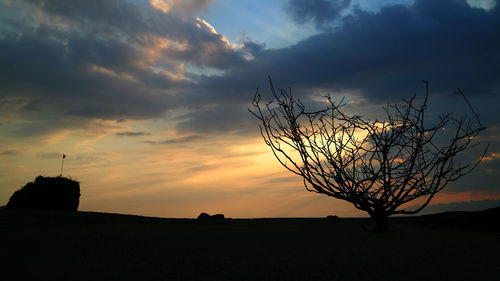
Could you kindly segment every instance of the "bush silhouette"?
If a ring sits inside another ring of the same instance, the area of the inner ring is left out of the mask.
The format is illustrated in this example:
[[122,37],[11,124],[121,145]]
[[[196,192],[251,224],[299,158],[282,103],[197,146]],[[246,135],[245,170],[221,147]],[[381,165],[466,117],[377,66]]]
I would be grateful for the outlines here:
[[8,202],[7,207],[9,209],[34,209],[57,210],[77,211],[79,204],[80,191],[79,182],[63,177],[48,177],[38,176],[34,182],[30,182],[20,189],[13,193]]
[[206,213],[201,213],[198,217],[197,219],[200,220],[205,221],[203,220],[217,221],[221,221],[225,220],[225,218],[223,214],[220,214],[210,215]]

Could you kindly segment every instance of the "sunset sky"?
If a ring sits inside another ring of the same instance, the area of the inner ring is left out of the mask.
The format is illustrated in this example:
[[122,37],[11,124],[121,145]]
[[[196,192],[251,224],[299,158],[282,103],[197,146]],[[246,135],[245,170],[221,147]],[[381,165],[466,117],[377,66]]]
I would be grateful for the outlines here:
[[384,105],[426,93],[421,79],[429,80],[431,89],[429,117],[444,112],[467,113],[468,107],[456,92],[457,87],[464,91],[488,128],[479,141],[491,144],[487,157],[473,173],[450,185],[436,197],[427,211],[482,209],[500,205],[500,8],[494,0],[272,0],[0,0],[0,205],[5,205],[13,192],[39,175],[54,176],[60,174],[62,153],[66,154],[63,174],[78,180],[81,186],[80,210],[111,212],[167,217],[195,217],[201,212],[222,213],[229,217],[267,217],[355,216],[364,215],[349,203],[307,192],[300,179],[281,167],[261,138],[257,120],[247,111],[258,86],[263,93],[269,92],[268,74],[277,87],[292,88],[295,95],[312,104],[328,94],[337,99],[345,97],[350,112],[376,118]]

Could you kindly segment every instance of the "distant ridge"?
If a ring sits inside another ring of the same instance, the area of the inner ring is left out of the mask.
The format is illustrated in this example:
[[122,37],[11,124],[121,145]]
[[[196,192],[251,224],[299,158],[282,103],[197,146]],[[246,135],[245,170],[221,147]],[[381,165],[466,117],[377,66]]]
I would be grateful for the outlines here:
[[489,231],[500,232],[500,207],[499,207],[478,211],[450,211],[407,218],[413,221],[413,224],[426,227],[446,229],[464,230],[483,231]]

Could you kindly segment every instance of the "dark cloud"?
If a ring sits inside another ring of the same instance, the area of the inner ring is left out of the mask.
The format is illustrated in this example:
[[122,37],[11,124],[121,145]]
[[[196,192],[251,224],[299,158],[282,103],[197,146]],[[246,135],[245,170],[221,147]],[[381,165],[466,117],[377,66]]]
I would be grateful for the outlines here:
[[183,133],[198,132],[208,134],[214,134],[228,132],[233,132],[242,134],[246,134],[253,124],[255,124],[253,117],[249,114],[246,107],[244,107],[233,105],[218,105],[216,106],[212,106],[205,108],[201,108],[179,117],[179,121],[176,126],[178,131]]
[[[352,15],[342,18],[338,27],[306,39],[292,46],[281,49],[268,49],[259,51],[253,60],[233,68],[220,77],[202,77],[191,94],[183,98],[202,104],[214,103],[223,108],[228,107],[243,111],[244,107],[238,108],[235,104],[249,104],[256,87],[260,86],[264,92],[270,92],[266,78],[270,74],[278,87],[292,87],[296,96],[306,97],[317,90],[335,94],[355,93],[358,97],[372,103],[398,102],[416,93],[424,94],[422,79],[431,80],[432,102],[440,104],[439,111],[445,110],[444,105],[463,102],[455,93],[457,86],[466,92],[487,119],[492,122],[498,122],[496,111],[500,86],[500,35],[500,6],[489,11],[470,7],[465,0],[446,0],[440,1],[418,0],[412,5],[395,5],[383,7],[378,13],[355,10]],[[244,124],[240,118],[230,118],[222,112],[215,112],[220,118],[200,112],[191,113],[191,119],[183,124],[194,130],[207,130],[205,126],[231,129]],[[206,116],[213,116],[210,122],[217,124],[209,126]]]
[[115,134],[118,136],[125,136],[132,137],[141,136],[145,136],[150,135],[150,133],[144,132],[119,132]]
[[[28,101],[22,111],[41,111],[39,105],[52,105],[56,108],[50,112],[62,120],[67,116],[110,119],[142,119],[160,116],[166,110],[182,106],[171,101],[180,91],[194,85],[191,74],[185,72],[184,65],[189,64],[194,66],[227,69],[245,62],[244,53],[237,50],[221,35],[215,32],[207,22],[197,18],[181,18],[154,8],[147,3],[132,3],[124,0],[90,1],[41,1],[33,0],[10,4],[2,1],[1,14],[11,15],[17,12],[24,22],[11,20],[4,26],[0,26],[0,91],[5,98],[18,97]],[[205,6],[211,1],[193,1],[195,6]]]
[[297,183],[297,182],[301,183],[302,182],[301,178],[294,176],[291,176],[287,177],[275,177],[268,180],[262,182],[262,184],[273,184],[288,183],[293,182]]
[[212,164],[210,165],[203,165],[195,166],[191,168],[189,168],[189,171],[194,172],[201,172],[209,170],[213,170],[219,168],[223,166],[222,164]]
[[497,31],[500,27],[498,7],[489,12],[469,7],[466,1],[443,1],[417,0],[413,6],[399,5],[385,7],[378,13],[370,13],[357,10],[355,16],[344,18],[342,26],[331,32],[323,33],[312,37],[284,50],[272,50],[258,58],[269,73],[285,83],[292,82],[297,88],[328,88],[336,90],[361,91],[365,97],[378,100],[385,100],[396,95],[407,96],[419,88],[420,79],[424,78],[433,82],[434,91],[452,91],[458,86],[486,94],[495,94],[500,84],[497,78],[500,65],[500,38]]
[[285,8],[289,13],[291,17],[296,23],[303,24],[310,21],[314,23],[316,27],[322,29],[328,26],[332,22],[341,16],[341,12],[349,6],[351,1],[349,0],[317,0],[313,1],[305,0],[291,0],[286,4]]
[[5,150],[1,152],[0,151],[0,155],[5,156],[14,156],[19,154],[21,153],[17,150]]
[[201,135],[190,135],[188,136],[181,137],[159,141],[145,141],[146,143],[153,144],[183,144],[192,142],[197,141],[203,138]]
[[[117,73],[127,73],[127,70],[133,70],[131,58],[133,54],[132,48],[119,42],[115,38],[99,39],[95,36],[88,34],[58,34],[57,31],[46,26],[34,31],[23,31],[20,37],[4,39],[0,43],[0,49],[4,55],[0,59],[0,63],[4,66],[0,70],[2,78],[1,89],[3,93],[7,94],[11,93],[49,103],[60,103],[59,112],[66,114],[89,117],[110,118],[124,116],[131,116],[137,118],[153,116],[162,112],[166,104],[152,94],[151,90],[140,81],[131,81],[123,78]],[[59,37],[54,40],[53,36]]]

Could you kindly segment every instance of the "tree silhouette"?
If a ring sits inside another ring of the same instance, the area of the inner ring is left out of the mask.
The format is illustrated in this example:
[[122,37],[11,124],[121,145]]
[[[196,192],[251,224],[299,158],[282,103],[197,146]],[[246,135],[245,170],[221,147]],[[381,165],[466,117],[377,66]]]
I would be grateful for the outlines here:
[[307,111],[305,104],[291,94],[291,90],[275,89],[269,77],[272,94],[272,100],[261,106],[261,96],[258,88],[255,94],[250,112],[261,121],[260,131],[264,140],[280,163],[291,172],[302,177],[307,190],[350,202],[358,209],[368,212],[378,231],[388,231],[388,217],[395,214],[415,214],[427,206],[433,197],[448,184],[471,172],[480,162],[486,152],[487,146],[481,158],[467,159],[465,152],[478,145],[476,139],[479,133],[485,129],[476,113],[463,93],[459,90],[473,114],[473,118],[456,117],[451,113],[441,114],[433,125],[429,125],[425,117],[429,94],[427,81],[423,81],[426,85],[426,96],[421,106],[416,104],[415,96],[398,104],[387,105],[384,109],[386,119],[382,121],[366,119],[358,115],[350,115],[343,111],[344,101],[336,102],[329,96],[325,97],[326,108],[315,111]]

